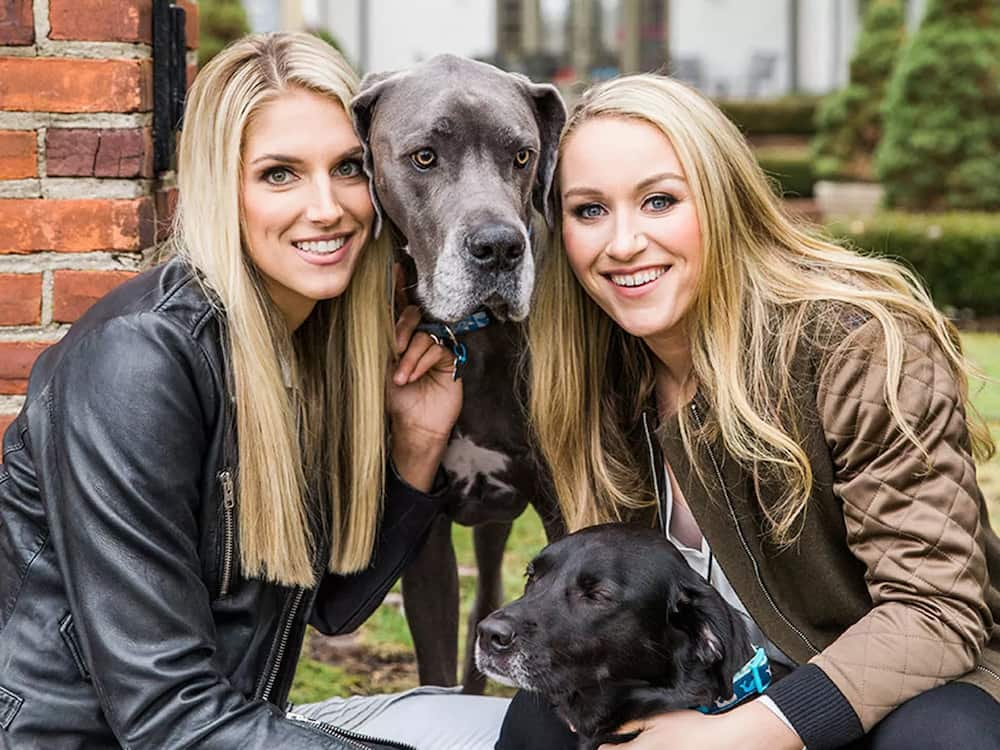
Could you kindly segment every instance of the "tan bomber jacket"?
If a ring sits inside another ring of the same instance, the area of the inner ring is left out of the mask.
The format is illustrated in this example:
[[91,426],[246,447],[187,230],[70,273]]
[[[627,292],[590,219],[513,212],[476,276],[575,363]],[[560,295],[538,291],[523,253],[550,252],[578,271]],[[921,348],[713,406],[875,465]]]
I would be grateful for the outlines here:
[[[924,457],[892,421],[883,394],[886,372],[880,323],[855,314],[822,337],[799,347],[790,369],[796,385],[801,435],[814,472],[814,488],[799,542],[782,551],[767,541],[761,503],[777,495],[764,484],[757,490],[749,472],[715,446],[698,448],[698,460],[705,468],[700,477],[685,456],[675,416],[658,429],[662,449],[709,544],[744,604],[767,636],[801,666],[768,691],[810,749],[841,746],[857,738],[907,699],[956,678],[974,683],[1000,700],[1000,540],[991,528],[983,496],[977,484],[963,409],[947,362],[929,334],[909,325],[899,403],[929,454]],[[711,421],[709,405],[699,395],[688,407],[696,425]]]

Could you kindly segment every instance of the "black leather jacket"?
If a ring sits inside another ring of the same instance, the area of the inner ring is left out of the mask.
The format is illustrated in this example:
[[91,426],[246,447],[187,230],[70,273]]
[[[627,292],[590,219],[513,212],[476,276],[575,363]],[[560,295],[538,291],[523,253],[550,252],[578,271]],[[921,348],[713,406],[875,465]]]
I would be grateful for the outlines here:
[[31,374],[25,407],[4,435],[0,483],[0,747],[7,748],[259,748],[347,748],[349,744],[285,717],[284,708],[307,622],[327,634],[352,631],[376,608],[442,508],[440,500],[409,487],[390,470],[378,546],[369,570],[349,577],[326,575],[316,589],[288,588],[240,576],[233,488],[235,446],[230,427],[232,409],[224,375],[222,321],[185,265],[176,260],[134,278],[97,303],[60,342],[42,354]]

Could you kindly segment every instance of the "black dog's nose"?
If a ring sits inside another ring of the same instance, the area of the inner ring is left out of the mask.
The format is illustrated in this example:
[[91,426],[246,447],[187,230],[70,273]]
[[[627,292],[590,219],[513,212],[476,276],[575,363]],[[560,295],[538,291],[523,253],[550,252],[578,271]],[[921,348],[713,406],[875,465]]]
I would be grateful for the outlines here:
[[479,227],[467,237],[466,242],[468,253],[480,264],[491,269],[499,267],[504,270],[511,270],[525,253],[525,243],[523,233],[518,231],[515,227],[507,224],[494,223]]
[[488,617],[479,623],[477,630],[481,645],[496,652],[502,652],[510,648],[516,639],[516,632],[513,627],[508,621],[492,617]]

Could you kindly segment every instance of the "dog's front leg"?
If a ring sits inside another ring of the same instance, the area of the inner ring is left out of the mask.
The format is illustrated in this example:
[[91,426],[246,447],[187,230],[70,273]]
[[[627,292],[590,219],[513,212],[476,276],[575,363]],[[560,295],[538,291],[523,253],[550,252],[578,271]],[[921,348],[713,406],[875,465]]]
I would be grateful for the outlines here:
[[502,566],[505,547],[512,528],[512,522],[494,522],[473,527],[473,538],[478,574],[475,600],[468,615],[468,629],[462,680],[464,693],[480,695],[485,691],[486,677],[480,673],[475,664],[475,649],[478,623],[503,604],[504,600]]
[[452,686],[456,684],[459,605],[459,590],[457,564],[451,538],[451,520],[443,515],[434,524],[421,551],[403,573],[402,584],[406,618],[412,635],[418,666],[419,680],[422,685]]

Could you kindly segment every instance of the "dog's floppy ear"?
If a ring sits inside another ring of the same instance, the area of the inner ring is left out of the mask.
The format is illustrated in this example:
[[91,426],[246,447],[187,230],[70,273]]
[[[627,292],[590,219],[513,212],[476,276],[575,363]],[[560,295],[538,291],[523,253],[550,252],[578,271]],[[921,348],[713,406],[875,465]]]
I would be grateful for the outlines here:
[[719,594],[706,583],[696,587],[685,586],[681,589],[667,616],[671,624],[685,631],[692,639],[691,647],[694,658],[705,667],[715,682],[719,697],[725,698],[732,694],[732,678],[746,663],[753,654],[746,627],[739,615]]
[[550,84],[538,84],[527,81],[525,85],[529,96],[532,102],[540,137],[540,147],[535,184],[532,191],[533,206],[542,214],[549,228],[553,229],[555,217],[555,199],[552,193],[558,150],[559,138],[567,117],[566,109],[558,89]]
[[370,193],[375,213],[372,237],[377,238],[380,234],[383,222],[383,211],[375,187],[375,173],[370,142],[370,134],[378,100],[405,73],[399,72],[366,74],[362,81],[359,92],[351,102],[351,114],[355,130],[361,142],[363,150],[363,169],[369,180]]

